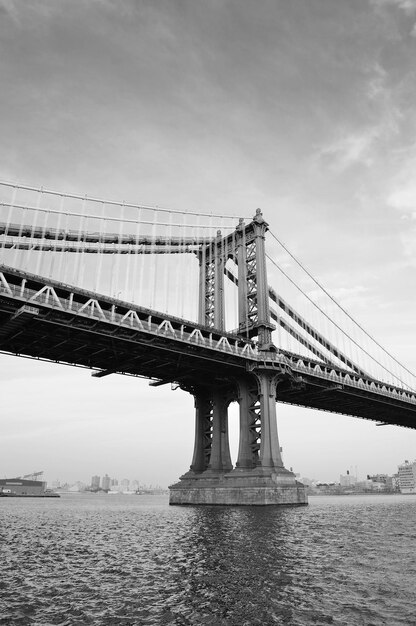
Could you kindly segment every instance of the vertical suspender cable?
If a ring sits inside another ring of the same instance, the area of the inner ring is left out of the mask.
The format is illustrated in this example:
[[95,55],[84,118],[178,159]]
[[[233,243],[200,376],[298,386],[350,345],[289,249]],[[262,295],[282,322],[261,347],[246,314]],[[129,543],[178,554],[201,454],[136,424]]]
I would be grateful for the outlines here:
[[31,246],[27,253],[26,266],[26,270],[29,272],[33,272],[32,262],[31,264],[32,259],[34,244],[35,239],[34,238],[37,222],[39,211],[37,210],[39,207],[41,199],[43,189],[42,187],[38,190],[37,194],[36,207],[34,211],[34,216],[33,221],[31,224]]
[[[36,239],[34,239],[33,244],[33,249],[35,252],[36,263],[35,270],[35,274],[39,275],[40,273],[41,263],[43,254],[42,245],[42,240],[40,237],[39,244],[36,243]],[[42,234],[41,219],[43,216],[45,224],[45,215],[47,218],[47,213],[42,214],[39,210],[38,212],[39,218],[36,219],[39,221],[40,229],[40,235]],[[42,199],[43,190],[41,188],[41,192],[38,196],[37,208],[39,209],[40,200]]]
[[[185,316],[184,303],[188,300],[187,295],[189,286],[186,281],[180,279],[185,275],[187,267],[187,263],[185,263],[187,255],[185,253],[181,255],[181,270],[177,276],[177,283],[176,287],[177,293],[177,307],[178,313],[183,319]],[[185,250],[185,239],[187,234],[185,226],[187,218],[186,213],[181,215],[182,223],[179,233],[180,239],[181,237],[180,246]],[[198,233],[197,229],[192,229],[190,233],[195,232],[195,236],[197,237]],[[193,318],[188,313],[187,317]]]
[[[46,265],[46,261],[49,256],[50,261],[50,255],[43,248],[46,244],[45,236],[47,227],[48,219],[51,213],[45,211],[43,215],[43,226],[41,230],[39,242],[38,252],[37,267],[36,273],[41,275],[42,267],[42,261],[44,266]],[[47,275],[47,271],[43,270],[43,275]],[[49,274],[50,272],[50,263],[49,265]]]
[[[177,273],[178,267],[178,256],[175,254],[171,256],[167,251],[173,249],[172,244],[172,212],[169,212],[169,224],[167,228],[167,237],[168,241],[166,245],[166,250],[163,256],[164,272],[164,284],[163,288],[164,290],[163,297],[166,314],[169,312],[169,301],[170,289],[173,287],[169,280],[169,268],[172,266],[174,274]],[[172,259],[172,263],[170,263],[170,259]]]
[[[188,315],[189,319],[199,322],[200,293],[201,267],[202,260],[203,234],[201,234],[201,217],[199,214],[193,218],[193,226],[190,230],[189,234],[195,247],[196,252],[189,255],[184,253],[184,268],[189,267],[189,270],[192,271],[192,281],[189,282],[195,287],[193,288],[189,285],[188,290],[187,302],[191,305],[188,310],[189,311]],[[191,219],[189,215],[189,220]]]
[[[139,281],[138,280],[137,293],[136,300],[139,305],[145,306],[145,291],[143,287],[144,274],[145,268],[147,261],[146,249],[149,244],[149,237],[147,232],[148,228],[143,224],[142,234],[143,244],[141,244],[142,248],[142,252],[140,256]],[[139,232],[140,230],[140,222],[139,224]],[[141,219],[141,213],[139,219]],[[146,241],[148,243],[143,243]]]
[[[230,246],[232,251],[235,247],[235,239],[234,232],[229,233],[228,228],[228,224],[225,224],[223,219],[222,221],[221,228],[222,236],[221,247],[222,267],[223,275],[222,279],[223,283],[224,319],[223,321],[224,325],[224,330],[231,330],[235,329],[235,306],[234,291],[230,282],[224,270],[229,269],[229,263],[227,266],[227,258],[228,246]],[[229,243],[227,238],[230,233],[231,237],[231,241]]]
[[[67,263],[66,262],[68,258],[67,255],[70,253],[64,252],[60,254],[59,263],[59,268],[58,272],[59,280],[63,282],[69,282],[67,276],[67,266],[71,264]],[[68,247],[68,241],[67,236],[69,224],[69,213],[64,211],[65,219],[65,225],[63,229],[63,236],[62,240],[63,246]],[[62,196],[61,201],[62,211],[64,208],[65,196]]]
[[119,222],[118,240],[116,244],[116,248],[115,255],[116,253],[115,266],[115,271],[114,271],[116,283],[116,293],[112,294],[113,296],[118,298],[123,296],[121,288],[121,281],[120,272],[123,264],[121,259],[122,245],[122,241],[123,229],[125,214],[125,202],[123,201],[121,209],[121,219]]
[[105,205],[103,201],[101,204],[100,216],[98,219],[98,236],[97,253],[98,259],[97,270],[95,273],[95,283],[94,290],[98,292],[102,291],[101,280],[102,269],[104,253],[104,249],[106,244],[104,243],[105,227],[104,214],[105,216]]
[[[80,254],[81,239],[82,221],[82,217],[77,217],[75,224],[76,224],[76,230],[78,234],[76,244],[74,241],[74,248],[76,248],[74,264],[70,263],[68,265],[72,266],[71,269],[72,271],[71,282],[73,285],[80,286],[79,281]],[[70,224],[74,223],[72,218]],[[71,217],[75,217],[72,214]]]
[[178,250],[177,259],[177,268],[174,274],[173,281],[173,285],[172,310],[176,316],[180,316],[180,306],[178,293],[180,288],[180,277],[184,275],[184,267],[185,269],[184,260],[185,255],[184,252],[184,248],[182,244],[183,240],[183,230],[182,226],[183,222],[183,216],[179,214],[176,218],[175,227],[173,231],[173,237]]
[[[180,316],[180,296],[179,298],[180,285],[179,281],[181,276],[183,276],[184,264],[183,243],[183,216],[178,214],[177,218],[178,220],[175,231],[175,238],[177,242],[179,252],[178,259],[178,270],[175,274],[174,281],[174,313],[176,316]],[[181,225],[180,220],[182,220],[182,224]]]
[[150,292],[149,296],[150,302],[150,308],[154,309],[156,300],[156,293],[157,255],[154,254],[156,243],[156,236],[158,213],[153,209],[153,218],[151,240],[152,255],[151,272],[150,270],[151,277],[149,282]]
[[[354,340],[351,346],[352,356],[352,361],[360,368],[366,369],[365,364],[365,358],[361,357],[360,350],[359,345],[360,347],[360,334],[358,331],[357,327],[354,323],[352,326],[352,330],[351,334]],[[348,324],[348,320],[346,320],[346,324]],[[364,367],[362,366],[364,361]]]
[[56,230],[53,245],[53,249],[51,252],[50,277],[60,280],[59,275],[57,278],[54,274],[55,268],[55,262],[58,255],[62,256],[64,254],[63,251],[57,252],[58,243],[61,229],[61,222],[63,213],[62,212],[62,208],[63,200],[61,195],[60,202],[59,211],[55,225]]
[[[281,325],[282,311],[278,304],[276,305],[277,323],[277,347],[279,351],[283,349],[282,340],[282,330]],[[277,292],[278,296],[280,296],[281,290],[280,291],[279,283],[277,275],[276,276],[276,280]]]
[[134,304],[136,301],[137,283],[136,285],[137,277],[137,268],[139,256],[139,242],[140,232],[141,212],[141,208],[137,208],[137,217],[135,227],[134,241],[133,264],[133,269],[131,281],[131,300]]
[[[15,186],[12,190],[12,195],[11,200],[9,205],[9,209],[6,221],[5,232],[3,242],[3,247],[4,247],[6,243],[6,239],[8,236],[8,232],[12,217],[12,213],[16,203],[17,187]],[[4,261],[4,259],[1,260]]]
[[88,288],[90,286],[85,283],[84,279],[86,267],[86,259],[89,256],[85,254],[86,240],[85,242],[88,222],[88,216],[87,197],[85,196],[82,201],[82,212],[83,214],[80,221],[80,226],[79,244],[82,248],[78,254],[79,262],[79,275],[77,278],[77,282],[76,284],[84,288]]
[[[314,306],[312,306],[311,317],[305,319],[310,319],[312,324],[313,328],[316,328],[319,332],[325,336],[327,335],[327,326],[328,322],[327,318],[323,318],[320,314],[318,309]],[[308,338],[314,347],[319,349],[319,343],[312,337]],[[311,355],[312,358],[316,359],[318,358],[313,352]]]
[[[110,279],[108,287],[108,293],[111,297],[115,297],[115,291],[114,284],[116,279],[115,274],[115,260],[117,252],[116,251],[116,242],[111,242],[111,248],[112,250],[110,254],[110,268],[109,266]],[[110,216],[106,221],[110,226],[110,234],[114,234],[111,232],[113,229],[113,221]]]
[[[129,241],[124,244],[125,252],[124,259],[126,267],[125,271],[124,290],[124,299],[129,300],[129,285],[131,281],[131,267],[133,258],[132,253],[132,245],[129,236]],[[129,233],[124,233],[130,235],[130,231]]]

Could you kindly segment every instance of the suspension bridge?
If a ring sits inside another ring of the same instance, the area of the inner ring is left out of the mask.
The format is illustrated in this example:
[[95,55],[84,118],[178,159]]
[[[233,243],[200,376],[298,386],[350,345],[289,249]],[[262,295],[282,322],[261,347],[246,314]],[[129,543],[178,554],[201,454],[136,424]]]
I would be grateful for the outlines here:
[[[152,387],[169,384],[191,393],[195,400],[195,441],[191,467],[170,490],[171,504],[306,504],[305,489],[283,465],[277,429],[276,403],[287,403],[416,429],[416,377],[349,315],[303,266],[269,228],[260,210],[253,216],[229,216],[111,201],[0,181],[0,352],[93,369],[93,377],[102,378],[115,373],[148,378]],[[233,468],[229,451],[227,410],[231,402],[239,402],[240,422],[238,458]]]

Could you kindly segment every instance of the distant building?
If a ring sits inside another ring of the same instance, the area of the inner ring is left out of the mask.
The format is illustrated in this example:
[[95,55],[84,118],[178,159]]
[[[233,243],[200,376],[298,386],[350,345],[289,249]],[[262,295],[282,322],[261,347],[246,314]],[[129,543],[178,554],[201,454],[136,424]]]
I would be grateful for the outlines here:
[[77,481],[77,482],[73,484],[69,487],[68,491],[73,492],[78,492],[85,491],[86,487],[85,483],[81,482],[82,481]]
[[391,487],[393,491],[400,491],[399,479],[398,474],[396,474],[394,475],[389,479],[389,483],[391,479]]
[[416,493],[416,461],[410,463],[406,459],[405,462],[398,466],[398,479],[400,491],[401,493],[406,494]]
[[381,483],[386,484],[389,478],[387,474],[376,474],[374,475],[367,475],[367,480],[371,481],[375,483]]
[[369,480],[365,482],[367,483],[367,489],[371,490],[372,491],[385,491],[386,489],[386,482],[382,481]]
[[340,486],[345,487],[349,487],[354,486],[358,482],[357,481],[356,477],[350,474],[348,470],[346,475],[340,475]]
[[102,489],[105,491],[109,491],[110,489],[111,481],[110,477],[106,474],[102,479]]
[[339,486],[334,482],[322,482],[318,481],[307,487],[309,493],[331,495],[339,492]]
[[46,482],[43,481],[29,480],[18,478],[11,478],[9,479],[0,479],[0,494],[6,496],[41,496],[45,494],[46,488]]
[[130,480],[128,479],[122,479],[120,485],[121,483],[121,490],[124,491],[128,491],[129,489],[130,484]]
[[91,489],[94,491],[98,491],[100,488],[100,476],[95,476],[97,475],[93,476],[92,475],[91,484]]
[[315,479],[311,479],[307,477],[302,477],[300,482],[305,485],[308,486],[312,486],[313,483],[316,483],[316,481]]

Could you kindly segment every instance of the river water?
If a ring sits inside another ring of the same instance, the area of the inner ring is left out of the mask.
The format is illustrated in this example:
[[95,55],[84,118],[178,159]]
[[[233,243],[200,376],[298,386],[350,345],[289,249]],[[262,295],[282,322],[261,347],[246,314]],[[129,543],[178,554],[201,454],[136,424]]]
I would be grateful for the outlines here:
[[145,496],[78,494],[63,494],[60,499],[0,499],[0,624],[18,626],[79,625],[128,626],[151,625],[240,626],[285,624],[290,625],[331,624],[342,625],[416,625],[416,496],[344,496],[311,497],[309,507],[169,507],[165,496]]

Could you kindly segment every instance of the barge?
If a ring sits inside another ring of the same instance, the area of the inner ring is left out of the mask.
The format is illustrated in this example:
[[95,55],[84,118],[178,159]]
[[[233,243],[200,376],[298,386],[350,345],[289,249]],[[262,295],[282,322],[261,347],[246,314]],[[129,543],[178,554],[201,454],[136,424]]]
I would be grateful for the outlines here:
[[22,478],[8,478],[6,479],[0,479],[0,497],[36,497],[40,498],[49,497],[60,497],[59,494],[46,488],[46,482],[37,480],[29,480]]

